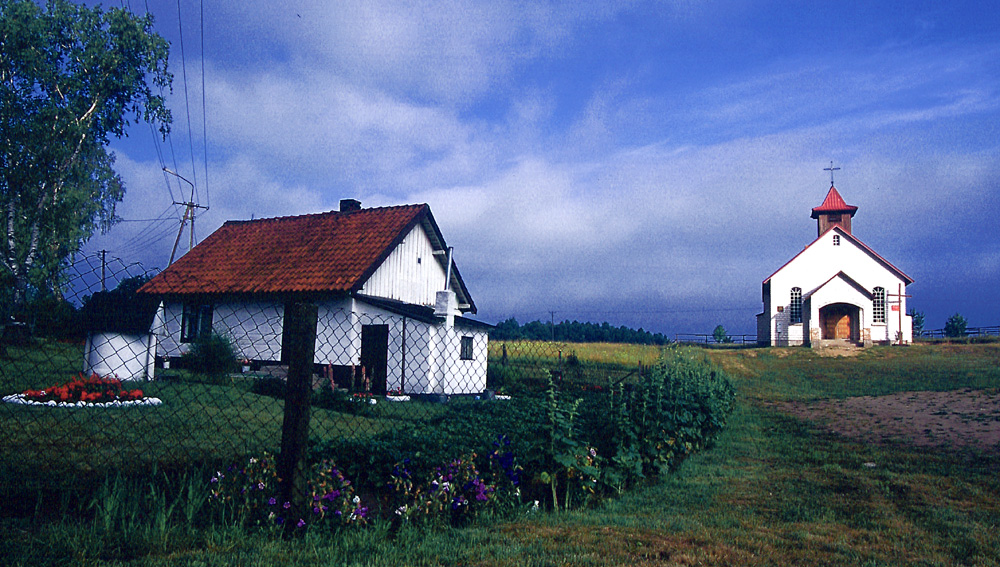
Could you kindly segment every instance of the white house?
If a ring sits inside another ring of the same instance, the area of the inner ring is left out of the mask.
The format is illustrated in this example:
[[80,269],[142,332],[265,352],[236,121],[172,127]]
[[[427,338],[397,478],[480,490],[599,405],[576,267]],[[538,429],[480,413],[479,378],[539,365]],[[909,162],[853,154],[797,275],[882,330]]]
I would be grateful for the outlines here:
[[174,361],[188,351],[192,342],[202,334],[213,332],[228,336],[243,358],[258,366],[283,361],[283,314],[287,303],[304,300],[317,303],[319,311],[314,359],[317,374],[334,379],[339,385],[380,394],[397,391],[408,394],[482,393],[486,385],[488,331],[492,326],[467,318],[477,310],[427,204],[363,209],[357,200],[344,199],[338,212],[245,221],[229,221],[139,290],[162,299],[157,333],[160,357]]
[[757,315],[757,344],[776,346],[805,345],[816,347],[840,343],[866,345],[912,342],[912,319],[906,315],[906,288],[913,280],[878,254],[852,234],[851,221],[858,207],[846,204],[832,183],[828,193],[821,205],[812,209],[811,217],[817,220],[818,237],[793,258],[762,282],[763,313]]

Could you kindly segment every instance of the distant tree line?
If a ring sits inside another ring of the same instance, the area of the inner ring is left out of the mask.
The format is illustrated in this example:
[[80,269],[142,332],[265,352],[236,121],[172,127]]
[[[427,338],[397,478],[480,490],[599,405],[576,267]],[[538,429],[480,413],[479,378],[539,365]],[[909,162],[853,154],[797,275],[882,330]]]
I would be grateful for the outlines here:
[[570,342],[582,343],[587,342],[602,342],[659,345],[671,343],[670,339],[660,333],[651,333],[640,328],[636,330],[623,326],[615,327],[606,322],[596,323],[573,321],[564,321],[554,324],[549,322],[533,321],[522,325],[514,318],[509,318],[496,325],[490,333],[491,340],[528,340]]

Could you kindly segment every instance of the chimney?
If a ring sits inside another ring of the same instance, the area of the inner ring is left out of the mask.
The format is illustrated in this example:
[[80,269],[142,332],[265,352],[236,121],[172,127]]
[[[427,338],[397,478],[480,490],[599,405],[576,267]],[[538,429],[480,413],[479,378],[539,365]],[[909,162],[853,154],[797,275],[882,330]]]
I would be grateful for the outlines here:
[[349,212],[361,210],[361,201],[354,199],[341,199],[340,204],[340,212]]
[[435,316],[444,318],[445,329],[454,327],[454,317],[461,314],[459,309],[455,292],[450,290],[436,291],[436,301],[434,314]]

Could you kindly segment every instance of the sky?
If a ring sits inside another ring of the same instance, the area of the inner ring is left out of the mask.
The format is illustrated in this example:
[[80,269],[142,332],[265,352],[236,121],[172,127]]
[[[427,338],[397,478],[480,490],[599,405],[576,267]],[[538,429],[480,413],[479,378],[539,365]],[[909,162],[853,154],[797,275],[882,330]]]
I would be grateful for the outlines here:
[[[832,161],[836,187],[848,204],[859,206],[852,233],[912,278],[909,306],[926,314],[925,329],[938,329],[957,311],[973,326],[1000,325],[1000,13],[990,1],[784,1],[774,0],[610,2],[390,1],[130,0],[130,9],[154,14],[156,30],[171,42],[173,132],[162,142],[142,123],[111,145],[128,192],[117,213],[124,221],[84,247],[156,269],[166,267],[184,208],[193,184],[199,205],[194,236],[198,242],[226,221],[337,210],[341,198],[358,198],[365,207],[428,202],[484,321],[602,321],[663,333],[710,333],[720,323],[732,334],[754,333],[763,281],[817,236],[810,209],[821,204],[829,188]],[[186,252],[191,237],[186,229],[177,255]],[[191,183],[161,172],[164,165]]]

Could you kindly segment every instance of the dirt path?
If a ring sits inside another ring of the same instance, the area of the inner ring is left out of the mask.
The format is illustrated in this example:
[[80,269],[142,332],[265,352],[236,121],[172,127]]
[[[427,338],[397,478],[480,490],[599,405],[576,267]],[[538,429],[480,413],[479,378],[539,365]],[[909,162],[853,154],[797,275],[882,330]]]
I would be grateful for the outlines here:
[[846,436],[876,442],[906,442],[921,446],[935,446],[970,447],[1000,452],[1000,392],[967,389],[945,392],[907,392],[877,397],[867,396],[807,403],[801,402],[788,402],[777,404],[777,408],[792,415],[813,421],[831,431]]

